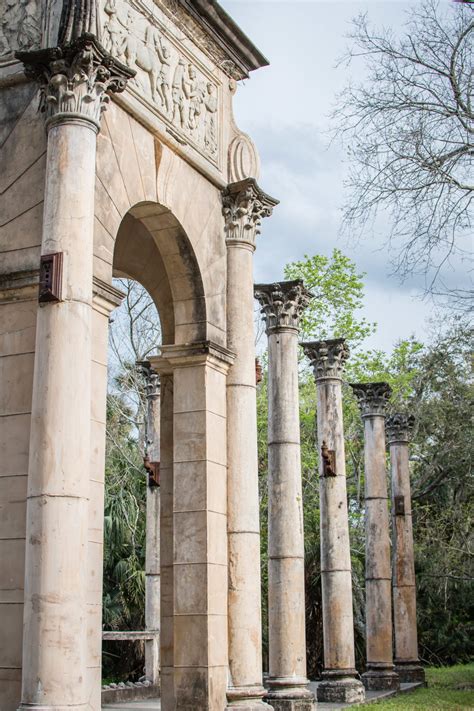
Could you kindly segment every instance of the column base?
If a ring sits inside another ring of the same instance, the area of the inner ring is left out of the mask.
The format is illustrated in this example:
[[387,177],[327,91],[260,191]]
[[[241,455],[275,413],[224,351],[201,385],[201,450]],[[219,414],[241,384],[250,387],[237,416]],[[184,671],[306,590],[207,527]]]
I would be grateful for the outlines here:
[[334,703],[362,703],[365,699],[365,691],[364,686],[358,678],[358,674],[356,670],[348,669],[350,670],[327,670],[323,672],[322,679],[317,688],[317,698],[319,702]]
[[361,677],[366,690],[378,690],[382,691],[399,690],[400,686],[400,680],[398,675],[394,670],[394,666],[370,668],[370,665],[368,669]]
[[313,711],[315,708],[315,699],[313,694],[307,687],[308,681],[306,678],[284,677],[269,677],[267,681],[268,691],[265,698],[271,705],[275,711]]
[[227,702],[226,711],[272,711],[272,706],[266,703],[263,699],[267,692],[262,686],[252,686],[248,687],[241,687],[229,688],[227,691]]
[[425,670],[418,662],[406,662],[395,660],[395,671],[399,677],[400,683],[421,683],[426,685]]

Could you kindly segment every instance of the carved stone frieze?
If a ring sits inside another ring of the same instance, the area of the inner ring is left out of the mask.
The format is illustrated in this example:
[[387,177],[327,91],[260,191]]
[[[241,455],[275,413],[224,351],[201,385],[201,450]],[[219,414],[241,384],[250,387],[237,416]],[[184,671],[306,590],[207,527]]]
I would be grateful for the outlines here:
[[185,49],[181,38],[176,37],[166,22],[166,17],[155,7],[152,13],[145,0],[104,0],[102,38],[106,50],[137,73],[130,85],[130,89],[149,102],[150,106],[166,124],[168,132],[181,144],[191,144],[217,165],[219,156],[221,111],[219,91],[220,87],[214,76],[193,56]]
[[313,296],[311,292],[306,289],[302,280],[285,281],[268,284],[256,284],[254,289],[255,297],[261,304],[261,312],[266,325],[266,334],[287,330],[298,332],[301,315]]
[[328,378],[335,379],[342,379],[345,363],[349,356],[349,349],[344,339],[341,338],[337,339],[330,339],[319,341],[301,343],[305,354],[311,362],[316,380]]
[[388,417],[386,421],[385,427],[388,443],[397,442],[410,442],[411,436],[414,426],[415,420],[414,416],[401,413],[397,413]]
[[17,52],[16,57],[24,63],[26,76],[40,83],[42,96],[41,101],[41,108],[45,112],[47,125],[65,119],[77,118],[89,121],[100,129],[100,118],[109,101],[108,92],[120,92],[124,90],[128,79],[133,76],[133,72],[106,53],[93,35],[85,34],[67,46],[29,52]]
[[350,384],[358,401],[362,417],[385,416],[389,400],[392,392],[388,383],[382,382],[374,382],[370,383],[364,383]]
[[223,213],[225,220],[226,244],[243,244],[255,249],[257,236],[260,232],[259,228],[261,224],[262,219],[271,215],[274,207],[280,202],[262,191],[253,177],[238,182],[229,184],[223,191]]
[[43,2],[39,0],[0,0],[0,63],[13,60],[15,51],[20,51],[38,49],[41,44],[41,34]]

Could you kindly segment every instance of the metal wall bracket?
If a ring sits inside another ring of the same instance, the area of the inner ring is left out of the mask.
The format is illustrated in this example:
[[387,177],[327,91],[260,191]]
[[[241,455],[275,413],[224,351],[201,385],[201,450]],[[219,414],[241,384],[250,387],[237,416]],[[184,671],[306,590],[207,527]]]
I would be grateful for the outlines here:
[[336,458],[334,450],[329,450],[327,446],[325,441],[323,441],[321,449],[321,453],[323,468],[323,477],[336,476]]
[[146,456],[144,459],[144,467],[148,474],[148,486],[151,488],[160,487],[160,462],[151,462]]
[[396,495],[398,496],[394,496],[394,512],[396,516],[404,516],[405,514],[405,501],[404,496],[400,495]]
[[62,277],[63,265],[63,253],[59,252],[40,256],[40,263],[39,286],[39,292],[38,301],[41,303],[61,302]]

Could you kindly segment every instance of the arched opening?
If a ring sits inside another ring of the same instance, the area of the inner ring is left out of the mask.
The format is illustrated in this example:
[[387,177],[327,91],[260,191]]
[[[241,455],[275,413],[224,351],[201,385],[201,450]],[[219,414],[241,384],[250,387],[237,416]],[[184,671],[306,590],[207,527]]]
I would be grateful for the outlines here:
[[[207,307],[200,267],[190,240],[171,210],[155,203],[147,202],[136,205],[122,219],[115,242],[113,265],[113,277],[137,281],[147,292],[156,307],[161,325],[163,357],[151,359],[160,373],[161,389],[159,463],[159,505],[154,494],[150,497],[149,478],[137,455],[134,461],[135,475],[142,477],[142,485],[135,488],[137,495],[145,498],[159,519],[158,536],[161,555],[154,555],[155,575],[160,577],[158,599],[161,610],[160,630],[161,696],[166,708],[174,708],[174,699],[199,692],[205,699],[211,692],[225,700],[227,651],[226,590],[226,471],[225,398],[226,373],[230,362],[222,347],[210,344],[207,339]],[[208,589],[217,585],[222,593],[211,610],[207,608]],[[138,634],[134,637],[152,648],[153,637]],[[142,378],[137,396],[142,398],[141,409],[143,414],[144,382]],[[135,437],[143,437],[139,424],[135,428]],[[140,516],[146,516],[146,507],[142,500]],[[107,501],[108,513],[114,508]],[[120,319],[120,312],[112,317]]]

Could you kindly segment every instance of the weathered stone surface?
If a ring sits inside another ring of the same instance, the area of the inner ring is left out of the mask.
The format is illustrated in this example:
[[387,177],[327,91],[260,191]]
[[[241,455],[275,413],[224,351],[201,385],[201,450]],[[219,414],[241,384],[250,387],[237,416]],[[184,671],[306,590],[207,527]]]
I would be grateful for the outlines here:
[[269,501],[268,522],[268,604],[269,626],[269,691],[267,698],[275,709],[310,709],[315,698],[307,688],[306,667],[304,549],[299,421],[298,366],[297,341],[300,317],[311,296],[301,281],[256,285],[255,294],[262,307],[262,313],[266,322],[269,345],[268,386],[268,497]]
[[317,392],[317,425],[319,450],[321,550],[321,564],[323,611],[324,657],[325,676],[329,679],[318,693],[325,694],[339,701],[349,694],[364,698],[364,691],[361,682],[356,678],[353,622],[351,566],[347,500],[342,403],[342,379],[344,364],[350,354],[343,338],[302,344],[314,370]]
[[337,679],[328,680],[324,680],[318,684],[317,691],[317,697],[318,701],[326,703],[338,703],[357,704],[363,702],[365,697],[364,687],[359,680],[352,678],[346,678],[342,677]]
[[[43,8],[34,0],[6,1],[6,16],[16,22],[0,31],[0,89],[6,110],[1,158],[0,250],[2,254],[0,283],[2,382],[10,386],[0,392],[2,462],[0,470],[16,500],[0,498],[7,510],[4,520],[19,537],[0,561],[0,628],[9,640],[1,646],[12,677],[0,674],[1,711],[16,711],[20,702],[20,667],[23,662],[23,707],[33,704],[48,709],[73,705],[82,711],[100,711],[100,670],[105,408],[108,317],[118,302],[111,283],[113,274],[139,279],[159,308],[165,345],[216,343],[212,363],[174,364],[162,376],[163,392],[160,503],[160,556],[153,555],[153,590],[148,597],[156,602],[161,577],[161,686],[164,706],[222,711],[228,679],[228,647],[232,648],[232,674],[238,686],[228,702],[262,707],[261,673],[258,502],[255,447],[255,396],[247,387],[247,359],[254,379],[251,254],[260,218],[277,204],[257,187],[258,157],[251,141],[235,127],[231,111],[235,81],[266,61],[214,4],[116,0],[53,0]],[[62,289],[58,303],[37,306],[39,256],[54,252],[63,253]],[[229,431],[235,439],[231,523],[227,535],[227,412],[235,413]],[[226,360],[222,351],[233,337],[239,350],[233,393],[226,397]],[[230,222],[244,234],[235,258],[227,254]],[[26,569],[25,643],[21,647],[25,539],[27,548]],[[107,95],[122,85],[137,70],[137,81],[110,102]],[[228,175],[231,182],[226,206],[232,211],[223,218],[221,193]],[[18,50],[27,68],[27,81],[11,52]],[[231,583],[231,625],[227,625],[228,579]],[[48,123],[47,145],[44,116],[37,113],[39,92]],[[247,311],[242,319],[241,284],[245,285]],[[13,605],[18,607],[6,625],[2,622]],[[24,491],[29,468],[28,505]],[[113,50],[113,62],[100,43]],[[31,34],[39,21],[42,35]],[[234,555],[228,576],[228,551]],[[105,103],[110,111],[100,119]]]
[[416,614],[416,594],[410,482],[409,455],[408,443],[414,424],[414,417],[398,413],[387,419],[386,428],[390,451],[392,495],[393,569],[392,583],[395,649],[395,670],[399,673],[401,683],[424,682],[424,669],[419,665]]
[[362,676],[364,684],[368,690],[396,689],[399,687],[399,678],[393,670],[391,576],[388,500],[386,477],[385,450],[385,414],[391,391],[387,383],[364,383],[352,385],[359,404],[364,423],[365,502],[366,506],[366,628],[367,670]]

